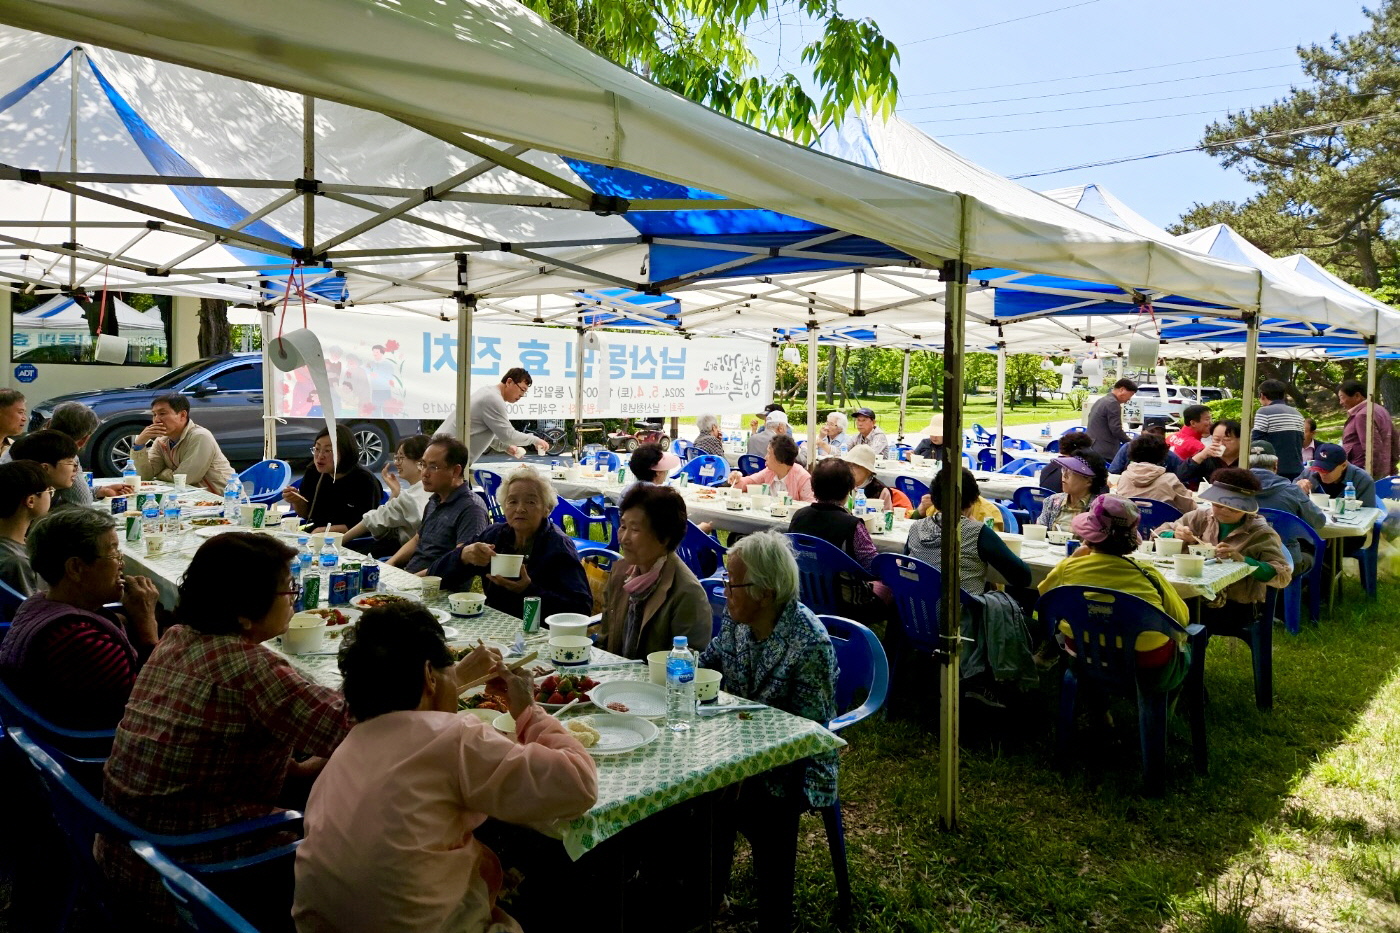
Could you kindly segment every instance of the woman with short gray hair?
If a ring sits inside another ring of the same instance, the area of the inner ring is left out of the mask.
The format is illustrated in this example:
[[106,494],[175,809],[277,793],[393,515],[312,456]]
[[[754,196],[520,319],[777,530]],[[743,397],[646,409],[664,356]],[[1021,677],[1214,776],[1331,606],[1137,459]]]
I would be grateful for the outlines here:
[[[593,595],[573,541],[550,519],[559,499],[550,481],[529,466],[521,466],[506,476],[497,496],[505,521],[485,528],[472,542],[443,554],[431,567],[430,574],[442,577],[442,588],[450,592],[467,590],[475,577],[481,577],[487,606],[510,615],[522,616],[525,597],[539,597],[542,618],[558,613],[593,614]],[[525,555],[518,577],[506,577],[489,573],[494,555]]]
[[724,449],[721,429],[717,417],[711,414],[702,414],[697,419],[697,438],[691,443],[706,454],[724,457]]
[[[156,619],[157,588],[148,578],[123,575],[123,555],[112,515],[88,509],[62,509],[42,517],[30,529],[28,543],[32,566],[49,588],[31,596],[16,611],[10,631],[0,646],[0,673],[10,687],[43,716],[63,727],[77,729],[110,729],[120,720],[135,677],[159,638]],[[105,607],[118,601],[123,606],[124,616]]]
[[[750,535],[728,550],[727,608],[720,632],[699,657],[700,667],[722,671],[725,690],[825,725],[837,715],[835,703],[836,658],[824,625],[799,600],[799,576],[795,557],[786,536],[769,531]],[[791,930],[798,819],[808,808],[830,806],[837,798],[837,756],[830,751],[751,778],[727,793],[726,806],[717,807],[714,845],[716,877],[726,884],[731,870],[736,832],[743,832],[753,849],[759,893],[759,929],[766,931]]]
[[847,419],[844,413],[837,411],[833,411],[828,414],[818,433],[817,443],[819,452],[826,455],[842,455],[850,446],[850,440],[846,434],[847,426]]
[[[81,452],[92,435],[101,424],[101,419],[92,408],[81,402],[69,401],[56,406],[51,415],[47,427],[71,438]],[[135,488],[119,483],[91,489],[83,477],[76,477],[70,487],[56,488],[53,495],[53,506],[71,505],[90,506],[95,498],[108,498],[135,493]]]

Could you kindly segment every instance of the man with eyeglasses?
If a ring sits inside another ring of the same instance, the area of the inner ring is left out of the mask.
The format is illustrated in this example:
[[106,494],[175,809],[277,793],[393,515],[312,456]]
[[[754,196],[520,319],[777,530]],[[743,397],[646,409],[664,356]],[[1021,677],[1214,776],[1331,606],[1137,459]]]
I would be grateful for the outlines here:
[[[551,445],[549,441],[524,432],[517,431],[510,422],[508,406],[517,402],[525,396],[532,384],[532,378],[525,368],[515,367],[508,370],[498,385],[480,389],[472,394],[469,444],[470,454],[469,463],[476,463],[493,443],[517,459],[524,455],[523,447],[533,445],[540,455],[547,453]],[[456,435],[456,408],[437,430],[438,435]]]
[[38,465],[44,474],[47,485],[57,490],[67,490],[72,486],[79,474],[80,466],[76,443],[63,432],[46,429],[25,435],[15,442],[12,448],[13,462],[29,461]]
[[365,513],[360,522],[345,533],[344,540],[351,541],[367,534],[376,539],[370,553],[382,556],[393,556],[419,531],[425,508],[432,496],[422,485],[423,457],[431,438],[420,434],[405,439],[396,450],[391,466],[386,465],[381,476],[391,496],[386,503]]
[[462,543],[473,541],[490,524],[485,506],[465,480],[468,461],[468,449],[461,441],[449,435],[440,434],[433,437],[423,455],[421,480],[423,488],[432,495],[425,507],[419,532],[390,559],[389,563],[421,576],[426,575],[436,560]]

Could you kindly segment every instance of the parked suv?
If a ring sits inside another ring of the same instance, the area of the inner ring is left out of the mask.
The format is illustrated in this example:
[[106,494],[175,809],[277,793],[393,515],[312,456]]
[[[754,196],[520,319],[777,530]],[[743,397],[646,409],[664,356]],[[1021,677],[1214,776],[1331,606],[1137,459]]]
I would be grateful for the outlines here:
[[[263,383],[261,354],[228,354],[200,359],[168,372],[149,383],[127,388],[80,392],[52,398],[31,407],[31,430],[39,428],[50,416],[55,406],[66,401],[79,401],[91,406],[103,421],[81,454],[84,467],[98,476],[118,476],[129,455],[132,437],[150,422],[149,406],[156,396],[177,391],[189,397],[191,420],[211,431],[228,459],[237,466],[258,462],[263,456]],[[418,420],[359,419],[345,423],[360,444],[360,463],[376,471],[389,459],[401,439],[419,432]],[[278,458],[305,463],[317,432],[325,426],[322,419],[293,418],[277,421]]]
[[1174,385],[1140,384],[1136,393],[1124,406],[1129,426],[1136,429],[1143,423],[1143,419],[1148,416],[1167,417],[1174,423],[1180,423],[1182,414],[1185,408],[1195,403],[1194,391],[1187,387]]

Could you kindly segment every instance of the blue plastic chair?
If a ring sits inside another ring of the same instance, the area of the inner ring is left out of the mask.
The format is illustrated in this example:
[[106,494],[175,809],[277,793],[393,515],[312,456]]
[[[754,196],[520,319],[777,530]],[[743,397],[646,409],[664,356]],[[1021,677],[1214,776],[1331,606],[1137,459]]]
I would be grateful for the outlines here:
[[[841,712],[826,725],[830,731],[837,732],[877,713],[887,699],[889,684],[889,665],[884,649],[874,632],[858,622],[836,615],[818,615],[826,629],[837,658],[836,708]],[[833,804],[818,809],[825,827],[838,895],[838,916],[844,920],[851,916],[852,898],[841,808],[839,797]],[[862,692],[863,697],[857,706],[857,698]]]
[[823,539],[798,533],[788,533],[787,537],[792,543],[799,571],[801,602],[814,613],[839,615],[843,612],[849,612],[851,607],[840,595],[843,584],[848,585],[853,581],[869,581],[874,578],[861,565],[839,548]]
[[282,493],[290,484],[292,472],[290,466],[285,460],[271,459],[254,464],[241,472],[238,479],[242,482],[254,482],[254,490],[249,498],[252,503],[271,504],[281,501]]
[[890,448],[894,453],[894,459],[903,462],[908,462],[910,454],[913,449],[913,445],[895,443]]
[[730,468],[726,460],[722,457],[707,454],[695,458],[685,463],[671,475],[673,479],[685,473],[691,482],[699,485],[716,486],[724,485],[728,479]]
[[963,465],[970,470],[976,470],[977,468],[972,456],[969,452],[964,451],[962,454]]
[[741,474],[745,476],[749,476],[759,472],[766,467],[766,459],[757,455],[743,454],[738,459],[738,469]]
[[1353,555],[1358,562],[1362,584],[1368,597],[1373,599],[1377,596],[1379,545],[1384,516],[1376,522],[1372,531],[1370,544],[1358,551]]
[[42,744],[76,778],[95,793],[100,793],[103,778],[102,771],[114,740],[115,730],[77,730],[61,727],[42,716],[30,705],[18,697],[8,685],[0,680],[0,725],[22,727],[33,740]]
[[1051,453],[1058,453],[1060,449],[1060,439],[1055,439],[1044,445],[1044,451]]
[[621,460],[616,453],[608,450],[597,450],[584,455],[580,465],[592,467],[600,467],[609,472],[615,472],[621,465]]
[[671,452],[676,454],[682,461],[689,459],[688,455],[690,450],[694,446],[691,442],[681,438],[677,438],[672,441]]
[[1400,498],[1400,494],[1395,487],[1397,483],[1400,483],[1400,477],[1394,476],[1389,476],[1375,480],[1375,493],[1378,500],[1384,500]]
[[162,854],[148,842],[141,840],[131,840],[130,847],[160,877],[162,884],[174,901],[176,912],[188,928],[196,933],[258,933],[257,929],[199,881]]
[[[938,569],[919,559],[905,555],[882,553],[873,558],[871,573],[891,590],[904,634],[914,649],[925,653],[939,650],[939,603],[942,591],[941,574]],[[893,658],[890,664],[892,670],[895,663]]]
[[[1260,709],[1273,709],[1273,662],[1272,658],[1273,622],[1276,615],[1280,589],[1269,587],[1266,591],[1265,601],[1257,611],[1255,618],[1247,625],[1227,631],[1206,632],[1206,637],[1235,637],[1245,642],[1250,647],[1252,664],[1256,707]],[[1241,613],[1252,611],[1245,607],[1241,607]]]
[[693,444],[690,445],[682,459],[688,461],[697,457],[706,455],[706,452],[701,448]]
[[699,581],[706,593],[712,614],[712,639],[718,637],[722,626],[723,618],[727,608],[726,580],[717,576],[703,578]]
[[[569,535],[577,548],[589,548],[607,545],[616,538],[616,525],[611,522],[608,515],[590,515],[574,502],[560,498],[550,516],[551,522]],[[599,525],[609,532],[609,541],[598,541],[591,538],[590,533],[594,525]],[[572,532],[568,527],[565,521],[572,521],[574,528]]]
[[999,501],[992,500],[1001,513],[1004,531],[1008,533],[1020,533],[1020,524],[1015,516],[1007,506]]
[[[101,833],[112,843],[143,840],[167,850],[180,850],[245,839],[270,832],[300,829],[302,815],[295,811],[285,811],[197,833],[178,835],[155,834],[138,827],[106,806],[69,773],[42,744],[36,741],[21,726],[7,725],[6,732],[36,771],[73,863],[62,919],[65,924],[81,891],[86,889],[104,907],[110,904],[109,890],[105,877],[93,854],[93,844],[96,834]],[[297,843],[290,843],[248,856],[216,863],[201,863],[188,867],[201,877],[222,876],[293,855]]]
[[1131,497],[1131,501],[1135,503],[1139,510],[1139,529],[1143,532],[1150,531],[1163,524],[1179,521],[1183,514],[1172,505],[1152,499],[1137,497]]
[[985,445],[991,445],[994,441],[995,436],[979,424],[974,423],[972,426],[973,432],[973,439],[976,444]]
[[1029,515],[1029,523],[1037,522],[1043,510],[1045,500],[1054,493],[1049,489],[1038,486],[1028,486],[1016,489],[1013,493],[1012,500],[1014,507]]
[[1029,442],[1022,439],[1003,436],[1003,448],[1013,450],[1036,450],[1035,446]]
[[1183,629],[1176,621],[1141,598],[1099,587],[1059,586],[1042,595],[1036,612],[1053,637],[1061,621],[1066,622],[1073,632],[1074,653],[1062,679],[1057,731],[1057,749],[1062,766],[1068,763],[1076,704],[1081,682],[1115,693],[1136,696],[1144,783],[1151,794],[1164,790],[1169,694],[1147,684],[1139,674],[1136,638],[1142,632],[1158,632],[1169,637],[1185,634],[1191,647],[1190,668],[1182,685],[1183,699],[1190,723],[1195,767],[1204,774],[1208,764],[1204,712],[1204,665],[1209,633],[1199,623]]
[[1044,465],[1041,461],[1030,458],[1017,458],[1004,464],[995,471],[1006,475],[1029,476],[1036,476],[1040,472]]
[[914,508],[918,508],[923,496],[931,494],[929,486],[920,480],[911,476],[897,475],[894,484],[896,489],[905,494]]
[[1261,508],[1259,513],[1286,543],[1297,538],[1311,543],[1314,557],[1313,565],[1306,575],[1295,575],[1283,592],[1279,602],[1286,629],[1290,634],[1296,635],[1300,633],[1303,611],[1303,588],[1308,588],[1308,622],[1315,623],[1320,621],[1322,593],[1324,586],[1326,543],[1306,521],[1290,513],[1275,509]]
[[18,608],[25,600],[25,596],[0,579],[0,639],[4,635]]
[[686,532],[676,551],[682,562],[700,579],[712,576],[723,576],[724,558],[728,550],[711,536],[706,534],[692,521],[688,521]]
[[497,496],[503,481],[499,475],[491,471],[483,469],[473,469],[472,474],[472,481],[480,490],[484,498],[490,518],[495,523],[500,523],[505,520]]
[[976,450],[976,461],[978,470],[989,472],[994,472],[1011,460],[1004,452],[1000,452],[992,448],[988,447]]

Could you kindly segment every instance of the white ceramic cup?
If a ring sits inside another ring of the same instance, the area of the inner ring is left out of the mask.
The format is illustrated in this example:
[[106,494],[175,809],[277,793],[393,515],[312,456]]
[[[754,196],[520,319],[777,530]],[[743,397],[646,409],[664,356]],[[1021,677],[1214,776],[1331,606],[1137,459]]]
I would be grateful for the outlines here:
[[1164,538],[1160,537],[1156,539],[1156,547],[1157,553],[1166,556],[1176,556],[1182,554],[1184,543],[1180,538]]
[[290,654],[303,654],[320,651],[323,646],[326,621],[322,616],[308,613],[298,613],[293,615],[289,621],[287,631],[282,637],[283,648]]
[[1022,527],[1022,533],[1025,540],[1033,542],[1042,542],[1046,541],[1046,527],[1040,524],[1032,523]]
[[549,629],[551,636],[586,636],[590,617],[579,613],[557,613],[549,616],[544,620]]
[[435,576],[425,576],[421,578],[422,582],[422,601],[427,602],[437,599],[440,594],[441,584],[441,577]]
[[453,593],[449,595],[448,600],[452,612],[460,615],[471,616],[479,615],[484,611],[485,603],[485,595],[480,593],[464,592],[466,593]]
[[490,575],[513,579],[519,578],[524,555],[497,554],[492,556],[490,564]]
[[1176,574],[1185,577],[1201,577],[1204,572],[1204,557],[1194,554],[1178,554],[1173,557],[1173,564]]

